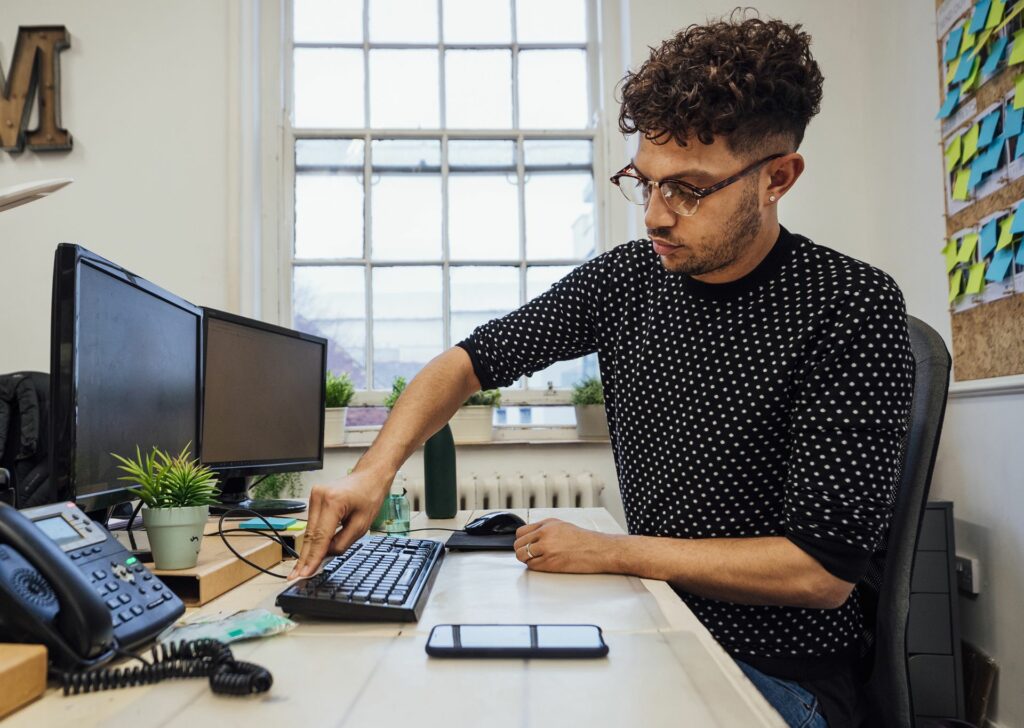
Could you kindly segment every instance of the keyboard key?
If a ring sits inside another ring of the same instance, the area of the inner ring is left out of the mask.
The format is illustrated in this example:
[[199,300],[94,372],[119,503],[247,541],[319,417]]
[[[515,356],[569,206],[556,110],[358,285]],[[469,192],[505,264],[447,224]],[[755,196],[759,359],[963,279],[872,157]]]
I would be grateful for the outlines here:
[[400,594],[393,593],[387,597],[387,604],[395,605],[402,604],[405,600],[405,594]]

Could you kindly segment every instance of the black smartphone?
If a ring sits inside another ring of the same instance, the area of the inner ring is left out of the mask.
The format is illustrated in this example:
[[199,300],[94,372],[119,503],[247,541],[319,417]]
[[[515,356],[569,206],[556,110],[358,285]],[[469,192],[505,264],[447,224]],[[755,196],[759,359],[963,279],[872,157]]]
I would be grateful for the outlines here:
[[599,658],[607,655],[608,649],[599,626],[582,624],[442,624],[433,626],[426,645],[426,653],[436,657],[495,658]]

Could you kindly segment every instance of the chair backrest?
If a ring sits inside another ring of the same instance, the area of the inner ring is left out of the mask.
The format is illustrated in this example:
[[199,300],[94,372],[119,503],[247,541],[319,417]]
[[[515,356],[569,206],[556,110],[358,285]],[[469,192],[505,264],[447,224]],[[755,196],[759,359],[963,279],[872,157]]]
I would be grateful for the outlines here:
[[879,580],[870,585],[877,589],[877,609],[874,615],[874,648],[870,676],[866,688],[874,725],[912,728],[914,724],[910,691],[906,635],[910,600],[910,588],[914,556],[938,448],[947,399],[951,359],[944,342],[934,329],[918,319],[908,315],[908,325],[912,349],[916,364],[916,375],[908,435],[905,443],[902,473]]

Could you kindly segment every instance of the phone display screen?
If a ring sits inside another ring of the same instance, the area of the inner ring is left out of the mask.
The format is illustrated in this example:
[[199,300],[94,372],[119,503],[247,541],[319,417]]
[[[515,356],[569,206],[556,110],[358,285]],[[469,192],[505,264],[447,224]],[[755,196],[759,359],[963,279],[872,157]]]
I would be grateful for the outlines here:
[[51,517],[35,521],[35,525],[57,544],[61,545],[81,539],[81,535],[67,523],[64,518],[58,515],[58,516]]

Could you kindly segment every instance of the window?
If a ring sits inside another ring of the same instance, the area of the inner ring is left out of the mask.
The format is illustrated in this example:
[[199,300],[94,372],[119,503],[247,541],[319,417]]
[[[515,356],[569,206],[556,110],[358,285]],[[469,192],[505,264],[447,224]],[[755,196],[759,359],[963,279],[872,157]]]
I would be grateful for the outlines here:
[[[596,212],[605,186],[595,184],[595,151],[600,149],[595,88],[595,0],[293,0],[286,141],[294,230],[287,276],[293,326],[329,339],[328,368],[349,373],[359,390],[376,390],[363,400],[377,403],[396,375],[411,378],[428,360],[470,334],[474,327],[517,308],[600,250]],[[558,363],[505,391],[505,403],[536,402],[538,390],[563,389],[597,369],[595,356]],[[565,395],[544,400],[565,403]]]

